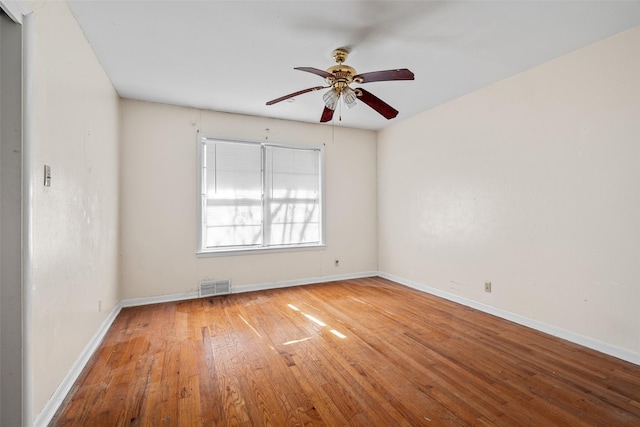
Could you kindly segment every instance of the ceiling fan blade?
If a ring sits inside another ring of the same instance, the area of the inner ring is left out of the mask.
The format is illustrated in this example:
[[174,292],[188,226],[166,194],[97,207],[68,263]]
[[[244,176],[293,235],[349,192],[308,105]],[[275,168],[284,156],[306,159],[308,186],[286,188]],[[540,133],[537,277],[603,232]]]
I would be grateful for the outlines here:
[[387,119],[391,119],[396,117],[399,112],[389,105],[380,99],[364,89],[358,88],[356,91],[360,100],[375,110]]
[[266,105],[272,105],[274,104],[293,97],[313,91],[321,90],[322,89],[327,88],[322,86],[318,86],[316,87],[308,88],[300,91],[289,94],[273,100],[267,102]]
[[357,79],[362,79],[362,83],[366,83],[380,81],[405,80],[414,80],[414,74],[410,70],[406,69],[401,69],[387,70],[364,73],[354,76],[354,80]]
[[320,122],[327,122],[331,120],[333,118],[334,110],[332,110],[325,106],[321,117]]
[[311,67],[295,67],[294,69],[311,73],[318,75],[324,78],[333,78],[333,75],[323,70]]

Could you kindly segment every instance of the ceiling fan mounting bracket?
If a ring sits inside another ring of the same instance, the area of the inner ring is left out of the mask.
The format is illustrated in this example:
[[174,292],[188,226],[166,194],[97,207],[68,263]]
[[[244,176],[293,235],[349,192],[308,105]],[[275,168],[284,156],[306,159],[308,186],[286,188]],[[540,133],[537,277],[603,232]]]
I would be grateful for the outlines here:
[[349,52],[346,48],[336,48],[332,53],[332,55],[335,60],[338,64],[343,64],[341,63],[345,62],[348,56]]

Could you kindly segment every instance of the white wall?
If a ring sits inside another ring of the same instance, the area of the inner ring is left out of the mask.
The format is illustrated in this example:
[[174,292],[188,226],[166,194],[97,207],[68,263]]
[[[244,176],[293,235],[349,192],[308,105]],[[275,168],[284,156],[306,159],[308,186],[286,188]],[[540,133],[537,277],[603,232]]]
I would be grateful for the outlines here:
[[[340,128],[333,129],[329,126],[253,117],[122,99],[121,180],[121,295],[123,299],[157,296],[195,291],[203,279],[230,279],[237,290],[247,286],[371,272],[377,270],[376,211],[376,137],[375,132]],[[268,139],[274,142],[305,144],[325,144],[326,177],[326,249],[276,253],[197,258],[196,135],[197,129],[208,135],[257,141]],[[334,267],[334,259],[340,259],[340,267]]]
[[[33,416],[38,414],[118,301],[118,113],[119,99],[66,3],[67,2],[34,2],[33,29],[34,67],[32,116],[29,121],[34,122],[32,156],[28,163],[33,164],[32,233],[32,256],[30,294],[33,315],[31,335],[26,337],[34,365],[29,367],[33,380],[32,388]],[[53,177],[51,187],[43,187],[43,164],[51,165]]]
[[[380,132],[378,141],[379,223],[379,265],[381,272],[482,304],[486,304],[630,352],[640,361],[640,317],[637,310],[640,299],[640,77],[640,28],[636,28],[399,123]],[[493,282],[493,293],[484,293],[484,281]]]

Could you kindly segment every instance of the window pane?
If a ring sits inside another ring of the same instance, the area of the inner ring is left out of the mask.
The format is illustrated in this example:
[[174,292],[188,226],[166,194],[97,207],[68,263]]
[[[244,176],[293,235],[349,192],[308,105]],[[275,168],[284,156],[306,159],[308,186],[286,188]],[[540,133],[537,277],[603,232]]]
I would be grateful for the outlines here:
[[206,228],[205,247],[258,245],[262,245],[262,224],[263,220],[262,197],[261,151],[259,145],[251,144],[231,143],[215,141],[207,143],[206,150],[206,162],[205,169],[207,190],[206,188],[205,219]]
[[319,233],[320,229],[319,225],[318,204],[290,203],[278,203],[276,202],[271,204],[271,211],[276,213],[272,219],[270,237],[271,244],[276,245],[298,244],[319,242],[320,238]]
[[207,247],[230,246],[258,245],[262,243],[262,208],[260,201],[252,205],[238,206],[232,199],[227,205],[221,204],[209,205],[207,211]]
[[273,245],[280,245],[314,243],[320,243],[320,218],[319,151],[311,149],[298,149],[269,146],[267,150],[267,159],[268,187],[267,195],[269,199],[268,205],[270,222],[269,243]]
[[271,219],[272,223],[276,223],[299,222],[297,223],[308,222],[317,223],[319,220],[319,206],[315,201],[307,203],[303,200],[297,201],[277,199],[271,201],[270,207],[271,211]]
[[273,245],[287,245],[294,244],[317,243],[319,240],[319,229],[316,224],[306,223],[290,223],[286,224],[273,224],[272,227],[271,240]]

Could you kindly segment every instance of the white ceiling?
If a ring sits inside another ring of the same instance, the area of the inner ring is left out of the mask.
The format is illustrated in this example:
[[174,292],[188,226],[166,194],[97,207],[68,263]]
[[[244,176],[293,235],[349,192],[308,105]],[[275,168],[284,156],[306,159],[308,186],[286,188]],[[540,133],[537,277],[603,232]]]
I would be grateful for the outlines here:
[[322,77],[292,69],[303,66],[325,69],[334,64],[331,53],[337,47],[350,47],[351,53],[346,63],[361,72],[409,67],[415,74],[415,81],[373,82],[363,87],[400,111],[398,117],[388,121],[363,103],[342,112],[342,122],[334,115],[334,124],[365,129],[378,129],[519,73],[602,39],[640,24],[640,0],[616,1],[317,1],[105,1],[71,0],[70,6],[115,88],[122,97],[237,113],[318,123],[323,107],[322,92],[311,92],[271,106],[265,106],[266,101],[306,88],[324,85]]

